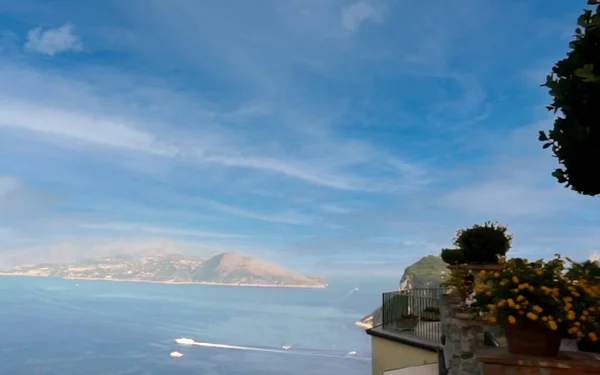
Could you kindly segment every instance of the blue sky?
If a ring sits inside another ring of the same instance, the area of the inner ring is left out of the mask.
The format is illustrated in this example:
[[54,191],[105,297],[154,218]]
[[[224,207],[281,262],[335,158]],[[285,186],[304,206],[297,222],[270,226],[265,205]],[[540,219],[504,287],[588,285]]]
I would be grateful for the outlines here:
[[515,235],[513,254],[533,257],[550,256],[558,251],[581,259],[600,248],[600,222],[597,199],[580,196],[558,185],[550,175],[555,162],[536,139],[537,130],[551,127],[552,117],[544,109],[550,98],[540,84],[556,59],[564,55],[578,14],[586,1],[505,1],[469,0],[454,2],[306,0],[208,1],[180,0],[0,1],[0,11],[0,262],[7,263],[30,259],[66,260],[78,256],[116,252],[172,251],[205,254],[233,250],[270,259],[300,270],[333,273],[400,273],[406,264],[449,245],[457,228],[486,220],[504,222]]

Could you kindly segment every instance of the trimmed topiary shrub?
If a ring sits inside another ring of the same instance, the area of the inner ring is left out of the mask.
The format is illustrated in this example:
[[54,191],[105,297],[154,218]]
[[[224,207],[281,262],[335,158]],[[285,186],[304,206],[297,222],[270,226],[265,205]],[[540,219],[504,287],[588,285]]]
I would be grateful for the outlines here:
[[440,254],[443,261],[449,265],[457,265],[466,263],[465,254],[464,256],[464,251],[460,249],[442,249],[441,254]]
[[507,227],[499,224],[488,221],[482,224],[477,224],[469,228],[458,230],[455,238],[453,241],[454,245],[463,252],[465,262],[469,264],[489,264],[498,263],[500,256],[504,256],[507,253],[511,246],[513,236],[507,232]]

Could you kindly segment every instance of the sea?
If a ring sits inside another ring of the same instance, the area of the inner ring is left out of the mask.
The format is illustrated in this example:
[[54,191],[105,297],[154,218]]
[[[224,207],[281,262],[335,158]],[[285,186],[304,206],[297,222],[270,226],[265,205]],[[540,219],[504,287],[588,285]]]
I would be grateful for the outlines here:
[[[324,289],[274,288],[168,284],[82,280],[37,277],[0,276],[0,375],[158,375],[187,374],[210,375],[317,375],[324,374],[367,375],[371,372],[369,335],[353,324],[380,304],[381,292],[397,288],[397,279],[370,280],[363,282],[352,279],[330,280],[330,286]],[[174,340],[183,337],[193,339],[198,345],[180,346]],[[169,355],[177,350],[184,355],[178,359]]]

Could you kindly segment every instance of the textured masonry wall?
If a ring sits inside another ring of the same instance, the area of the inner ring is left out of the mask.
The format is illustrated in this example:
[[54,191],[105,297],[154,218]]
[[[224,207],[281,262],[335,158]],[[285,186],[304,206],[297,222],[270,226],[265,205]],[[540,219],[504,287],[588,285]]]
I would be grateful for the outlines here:
[[442,329],[442,333],[445,337],[445,342],[443,346],[445,360],[448,371],[448,375],[474,375],[478,374],[479,361],[476,357],[475,352],[485,347],[484,332],[489,331],[503,343],[503,334],[500,326],[485,326],[469,320],[463,320],[455,318],[452,313],[452,308],[445,299],[442,299],[440,306]]

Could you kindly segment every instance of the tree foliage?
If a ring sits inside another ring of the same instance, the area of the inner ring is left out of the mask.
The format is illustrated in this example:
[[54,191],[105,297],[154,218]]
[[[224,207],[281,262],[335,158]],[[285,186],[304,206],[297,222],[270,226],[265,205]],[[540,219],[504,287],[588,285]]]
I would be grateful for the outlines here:
[[600,27],[600,0],[587,0],[596,9],[585,9],[578,19],[578,26],[575,31],[575,39],[569,43],[570,50],[565,58],[555,64],[544,85],[548,88],[553,100],[547,109],[556,113],[560,111],[552,129],[547,132],[540,131],[539,140],[544,142],[543,149],[550,148],[560,165],[552,174],[560,183],[581,194],[593,196],[600,194]]
[[500,224],[488,221],[482,224],[476,224],[469,228],[463,228],[458,230],[453,242],[457,249],[461,250],[466,263],[475,264],[497,263],[500,257],[505,255],[511,247],[513,236],[507,232],[507,227]]

